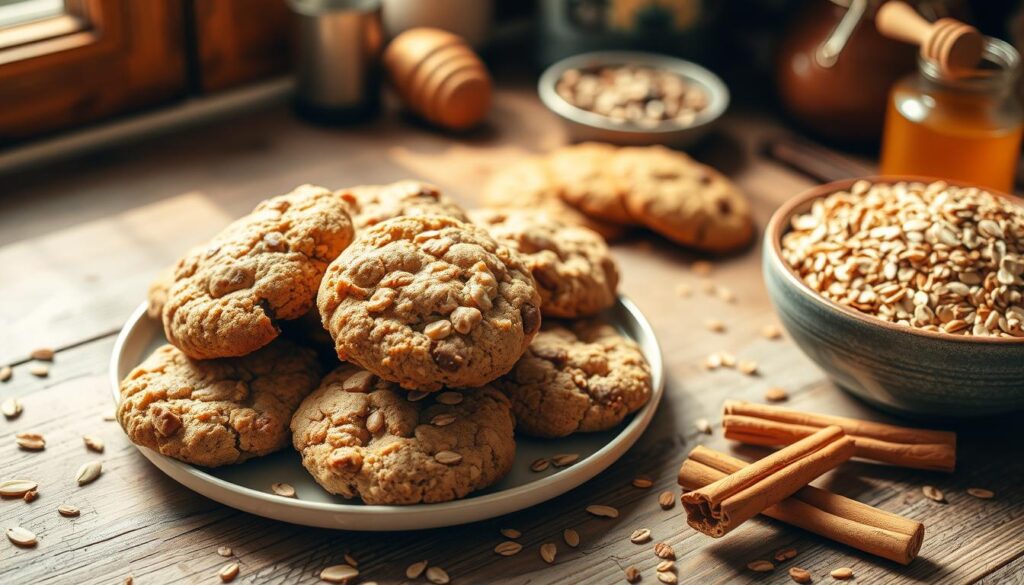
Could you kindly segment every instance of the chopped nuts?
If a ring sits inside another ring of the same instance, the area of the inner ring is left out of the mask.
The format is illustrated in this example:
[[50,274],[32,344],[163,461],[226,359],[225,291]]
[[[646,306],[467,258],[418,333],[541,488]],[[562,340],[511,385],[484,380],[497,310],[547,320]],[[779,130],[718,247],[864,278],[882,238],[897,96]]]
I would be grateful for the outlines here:
[[784,389],[777,387],[771,387],[765,391],[764,397],[767,401],[774,402],[778,402],[787,400],[789,395]]
[[218,572],[218,575],[222,582],[231,582],[238,576],[240,568],[238,563],[229,563],[221,568]]
[[651,531],[646,528],[641,528],[634,531],[633,532],[630,537],[630,541],[635,544],[642,544],[651,541]]
[[230,547],[222,546],[217,548],[217,554],[223,557],[229,557],[233,555],[233,551]]
[[105,448],[104,441],[100,438],[93,435],[84,435],[83,440],[85,445],[88,450],[98,453],[103,453]]
[[355,373],[348,377],[342,384],[342,389],[347,392],[365,393],[369,391],[373,384],[374,380],[374,375],[367,371],[363,370]]
[[610,506],[602,505],[591,505],[586,507],[586,511],[594,516],[610,518],[617,518],[619,514],[618,510]]
[[579,454],[573,453],[567,454],[557,454],[550,459],[552,465],[556,467],[564,467],[575,463],[579,458]]
[[33,451],[42,451],[45,447],[45,440],[41,434],[24,432],[15,435],[16,442],[21,449]]
[[557,553],[557,546],[553,543],[545,543],[540,546],[540,555],[543,560],[549,564],[553,564],[555,560]]
[[636,477],[631,482],[634,487],[642,489],[646,489],[653,486],[653,481],[648,478],[644,477]]
[[426,568],[426,577],[429,582],[435,585],[445,585],[450,582],[450,578],[446,571],[440,567],[434,566]]
[[845,580],[852,578],[854,574],[852,569],[847,567],[842,567],[832,570],[830,573],[831,576],[836,579]]
[[320,579],[332,583],[346,583],[359,575],[359,571],[355,567],[345,564],[330,566],[322,570],[320,574]]
[[789,569],[789,575],[792,580],[797,583],[804,584],[811,583],[812,580],[811,575],[807,570],[797,567],[793,567]]
[[747,568],[755,572],[769,572],[773,571],[775,567],[774,564],[769,561],[765,560],[756,560],[747,564]]
[[296,492],[293,486],[289,484],[285,483],[273,483],[271,487],[273,493],[281,497],[294,498],[296,497]]
[[546,470],[550,465],[550,460],[545,458],[540,458],[533,461],[530,466],[530,469],[535,472],[540,472]]
[[514,539],[519,538],[523,535],[520,531],[512,528],[504,528],[500,530],[501,534],[507,538]]
[[47,347],[41,347],[31,351],[30,356],[31,359],[43,361],[53,361],[56,353],[54,349]]
[[567,545],[573,548],[577,547],[580,542],[580,537],[577,531],[571,528],[563,530],[563,538]]
[[405,574],[408,579],[417,579],[425,570],[428,564],[428,561],[424,560],[410,564],[407,568]]
[[654,547],[654,551],[656,556],[662,559],[674,559],[676,558],[674,550],[672,546],[664,542],[658,542]]
[[38,498],[38,490],[30,490],[24,494],[23,499],[26,503],[30,503],[34,501]]
[[15,398],[9,398],[0,403],[0,410],[6,418],[11,419],[20,415],[23,409],[21,402]]
[[640,571],[634,566],[628,566],[624,572],[625,578],[628,583],[634,583],[639,580],[640,576]]
[[990,499],[994,497],[994,492],[988,489],[972,487],[966,490],[968,494],[977,498],[984,499]]
[[0,497],[18,498],[23,497],[26,492],[38,489],[38,484],[32,480],[15,479],[0,482]]
[[96,480],[100,475],[102,471],[102,462],[98,461],[89,461],[80,466],[76,473],[75,479],[79,486],[83,486]]
[[423,332],[428,338],[435,341],[447,338],[453,330],[451,322],[447,320],[439,320],[426,325]]
[[659,495],[658,502],[661,508],[665,510],[668,510],[673,508],[675,504],[675,494],[670,491],[664,491]]
[[522,549],[522,545],[513,541],[505,541],[494,547],[494,552],[502,556],[511,556],[519,553]]
[[60,515],[66,517],[78,517],[80,514],[80,510],[78,507],[68,504],[63,504],[58,506],[57,510]]
[[555,92],[569,104],[606,118],[615,124],[630,124],[644,128],[652,128],[665,123],[676,127],[691,125],[702,110],[708,106],[709,98],[704,89],[676,72],[666,68],[635,65],[620,65],[616,64],[567,69],[559,78],[555,85]]
[[17,546],[26,548],[33,547],[37,544],[36,535],[30,531],[19,526],[15,526],[6,528],[6,535],[11,542]]
[[938,489],[933,486],[929,485],[922,486],[922,492],[925,497],[931,500],[938,502],[945,502],[944,494]]
[[462,455],[452,451],[445,450],[437,453],[434,455],[435,460],[443,464],[450,465],[454,465],[460,463],[462,460]]

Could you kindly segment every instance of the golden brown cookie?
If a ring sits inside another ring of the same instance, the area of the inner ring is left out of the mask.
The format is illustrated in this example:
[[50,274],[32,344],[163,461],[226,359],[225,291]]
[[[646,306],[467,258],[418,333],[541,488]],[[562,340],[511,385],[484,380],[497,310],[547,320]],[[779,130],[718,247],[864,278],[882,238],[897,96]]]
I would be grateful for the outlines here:
[[172,345],[162,345],[120,383],[121,400],[117,413],[118,420],[133,442],[184,462],[211,467],[237,463],[273,452],[287,445],[289,437],[289,420],[302,399],[315,389],[320,379],[320,371],[314,353],[281,338],[244,357],[193,361]]
[[623,226],[589,217],[564,201],[560,194],[560,190],[550,173],[546,160],[538,157],[528,157],[504,167],[493,175],[484,187],[483,200],[487,206],[505,208],[522,208],[533,209],[542,208],[565,223],[586,227],[596,232],[608,240],[615,240],[623,236],[626,230]]
[[607,430],[619,424],[628,415],[646,404],[652,394],[652,381],[650,369],[639,347],[632,341],[620,335],[609,325],[583,320],[568,326],[547,323],[531,344],[527,352],[510,373],[493,383],[510,398],[517,421],[517,430],[531,436],[554,438],[576,433]]
[[406,388],[432,392],[443,387],[479,387],[508,371],[525,350],[540,326],[540,296],[525,260],[506,246],[498,244],[483,228],[447,217],[420,216],[391,219],[362,231],[356,241],[330,265],[319,290],[318,304],[326,329],[333,335],[339,359],[356,363],[387,380],[397,382]]
[[631,225],[637,222],[627,208],[624,199],[624,194],[616,180],[608,171],[616,152],[616,147],[601,143],[582,143],[557,149],[548,155],[548,162],[551,173],[563,199],[589,216],[622,225]]
[[392,218],[403,216],[436,215],[447,216],[467,222],[465,211],[436,187],[419,181],[404,180],[385,185],[366,185],[353,187],[337,192],[348,205],[356,228],[362,229]]
[[660,234],[681,244],[711,252],[727,252],[744,246],[751,241],[754,229],[749,203],[734,184],[715,170],[695,161],[685,154],[659,146],[621,148],[612,159],[610,170],[622,188],[629,213],[640,222]]
[[507,398],[492,387],[433,394],[416,401],[409,400],[410,394],[354,365],[346,363],[327,376],[316,391],[303,401],[291,422],[294,447],[301,453],[303,464],[321,486],[329,492],[349,498],[359,497],[367,504],[407,504],[443,502],[460,498],[495,483],[510,470],[515,456],[514,421]]
[[470,211],[470,216],[477,224],[483,226],[498,240],[505,243],[525,257],[540,291],[542,316],[573,318],[595,314],[614,305],[619,277],[617,267],[605,242],[599,235],[586,228],[564,223],[543,210],[509,209],[483,209]]
[[353,229],[350,217],[341,199],[323,188],[304,185],[287,194],[261,202],[252,213],[232,223],[206,245],[192,250],[176,264],[174,282],[168,292],[162,315],[167,339],[191,358],[200,359],[245,355],[267,344],[279,335],[276,320],[297,319],[313,307],[320,280],[327,266],[352,241]]
[[147,315],[152,318],[156,319],[160,319],[167,297],[170,288],[174,281],[174,267],[170,266],[160,271],[150,284],[147,291]]

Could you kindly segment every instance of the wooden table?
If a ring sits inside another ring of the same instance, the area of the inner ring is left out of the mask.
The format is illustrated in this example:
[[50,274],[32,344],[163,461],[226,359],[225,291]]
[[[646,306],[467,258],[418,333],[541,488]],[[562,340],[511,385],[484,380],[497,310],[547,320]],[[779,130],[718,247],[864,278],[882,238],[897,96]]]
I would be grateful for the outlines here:
[[[737,448],[720,437],[719,412],[724,398],[760,401],[770,385],[788,389],[790,407],[891,421],[838,389],[787,340],[767,341],[757,331],[775,320],[761,280],[758,247],[717,263],[711,280],[736,292],[735,305],[702,293],[699,278],[687,268],[694,256],[648,234],[614,246],[624,277],[622,288],[651,319],[662,344],[668,371],[667,391],[651,427],[626,456],[593,481],[542,506],[474,525],[400,534],[349,533],[294,526],[241,513],[192,493],[155,470],[105,415],[113,411],[106,367],[117,330],[144,295],[148,280],[190,245],[201,241],[260,200],[307,181],[332,187],[416,177],[435,182],[471,206],[480,181],[494,168],[528,151],[543,151],[564,143],[565,135],[529,90],[512,87],[498,93],[490,128],[468,136],[448,138],[392,114],[367,127],[342,130],[313,127],[294,120],[285,106],[41,171],[0,179],[0,364],[14,363],[14,378],[0,386],[0,398],[16,396],[25,404],[21,417],[0,423],[0,479],[28,476],[42,485],[36,502],[0,501],[0,525],[24,525],[39,535],[39,547],[24,550],[0,541],[0,583],[118,583],[131,574],[135,583],[217,583],[217,570],[226,563],[216,548],[230,545],[241,566],[240,583],[315,583],[322,568],[354,555],[365,579],[385,583],[403,582],[405,566],[422,558],[446,568],[455,583],[624,583],[623,569],[635,564],[647,584],[655,583],[653,543],[664,540],[676,548],[680,583],[787,582],[786,568],[801,565],[824,583],[831,568],[852,567],[859,583],[913,583],[1024,582],[1024,440],[1019,424],[984,424],[961,429],[958,471],[953,476],[851,462],[817,483],[866,503],[924,522],[926,535],[920,558],[905,568],[766,519],[756,519],[721,540],[713,540],[686,527],[680,506],[664,512],[655,501],[662,490],[676,490],[676,472],[686,453],[697,443],[755,458],[764,452]],[[783,130],[762,115],[733,113],[700,156],[728,172],[750,195],[761,227],[781,201],[810,185],[810,180],[759,156],[762,139]],[[760,363],[760,376],[744,376],[733,370],[705,371],[700,364],[708,352],[726,350]],[[784,546],[796,546],[800,555],[771,574],[755,575],[744,566]],[[59,348],[48,378],[30,376],[27,353],[39,345]],[[492,553],[504,526],[522,530],[523,552],[507,559]],[[76,468],[88,459],[103,459],[103,476],[81,489],[72,481]],[[40,453],[21,451],[14,444],[14,433],[31,430],[45,434],[48,448]],[[592,518],[583,509],[590,503],[612,504],[622,512],[616,520]],[[103,455],[86,452],[81,435],[96,434],[107,442]],[[652,545],[631,545],[628,535],[641,526],[653,530]],[[546,541],[559,544],[556,564],[543,563],[537,549]],[[927,500],[920,491],[928,483],[945,491],[948,505]],[[61,518],[55,508],[66,501],[82,508],[79,519]],[[992,489],[996,499],[984,501],[965,494],[968,486]],[[712,316],[727,322],[726,333],[709,333],[702,324]],[[573,550],[562,542],[562,530],[577,529],[582,543]],[[629,484],[639,474],[655,480],[652,489],[636,489]],[[713,421],[713,434],[702,434],[694,424],[700,417]],[[689,299],[676,293],[681,282],[695,290]]]

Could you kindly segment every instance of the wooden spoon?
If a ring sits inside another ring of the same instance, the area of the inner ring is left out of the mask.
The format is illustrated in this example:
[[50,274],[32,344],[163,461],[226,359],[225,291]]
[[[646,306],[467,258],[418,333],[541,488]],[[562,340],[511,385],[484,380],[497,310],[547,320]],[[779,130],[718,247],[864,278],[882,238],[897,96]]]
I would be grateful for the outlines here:
[[919,45],[921,56],[936,62],[943,74],[954,76],[962,76],[974,70],[982,58],[985,40],[979,31],[973,27],[951,18],[944,18],[932,23],[923,18],[908,4],[898,1],[889,1],[882,5],[877,12],[875,23],[880,33],[890,38]]

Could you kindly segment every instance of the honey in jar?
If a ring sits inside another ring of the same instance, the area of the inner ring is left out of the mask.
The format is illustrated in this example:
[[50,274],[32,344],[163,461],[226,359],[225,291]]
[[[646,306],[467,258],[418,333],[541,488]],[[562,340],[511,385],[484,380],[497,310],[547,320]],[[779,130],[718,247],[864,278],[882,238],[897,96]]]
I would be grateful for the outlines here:
[[1020,150],[1024,115],[1014,92],[1021,57],[1009,44],[987,37],[981,66],[971,73],[955,77],[943,75],[934,61],[919,58],[917,73],[896,83],[890,93],[881,152],[881,173],[887,175],[916,175],[962,181],[1005,192],[1012,192]]

